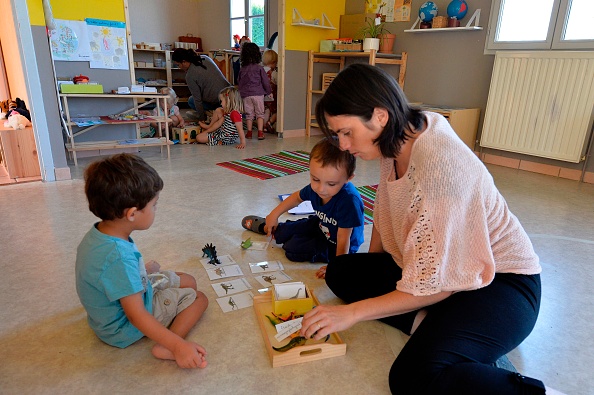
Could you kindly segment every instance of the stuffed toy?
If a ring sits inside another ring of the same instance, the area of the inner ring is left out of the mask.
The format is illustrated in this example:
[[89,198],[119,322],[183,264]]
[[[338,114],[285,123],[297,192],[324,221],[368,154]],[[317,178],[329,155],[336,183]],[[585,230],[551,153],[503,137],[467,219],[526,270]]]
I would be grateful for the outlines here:
[[15,110],[12,110],[8,115],[8,119],[3,126],[7,127],[11,127],[16,130],[19,129],[23,129],[26,127],[31,125],[31,122],[24,116]]
[[[30,113],[26,106],[25,102],[21,99],[17,97],[15,101],[7,100],[0,102],[0,107],[2,108],[2,112],[6,114],[5,118],[10,118],[12,111],[16,111],[21,115],[25,117],[30,121],[31,119]],[[5,105],[7,108],[6,110],[4,109]]]

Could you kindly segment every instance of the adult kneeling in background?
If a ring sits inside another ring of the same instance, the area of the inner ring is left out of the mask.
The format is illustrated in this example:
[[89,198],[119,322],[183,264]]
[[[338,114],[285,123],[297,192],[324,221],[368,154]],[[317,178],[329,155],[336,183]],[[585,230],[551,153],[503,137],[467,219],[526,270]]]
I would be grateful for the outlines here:
[[186,72],[186,82],[190,91],[191,95],[188,101],[189,106],[197,112],[197,116],[200,121],[205,119],[205,110],[212,110],[220,106],[218,97],[219,93],[222,89],[231,85],[223,75],[218,67],[210,57],[198,55],[194,50],[178,48],[172,53],[172,60],[178,65],[180,69]]

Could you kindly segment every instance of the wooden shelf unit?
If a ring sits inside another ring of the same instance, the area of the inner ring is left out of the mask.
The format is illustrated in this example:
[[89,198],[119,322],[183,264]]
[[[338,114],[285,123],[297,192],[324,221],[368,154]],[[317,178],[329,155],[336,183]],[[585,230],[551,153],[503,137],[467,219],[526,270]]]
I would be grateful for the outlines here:
[[337,64],[340,70],[344,69],[347,58],[368,58],[368,63],[371,65],[386,64],[399,66],[399,74],[397,80],[402,89],[404,86],[406,72],[407,54],[405,51],[400,54],[388,54],[378,53],[373,49],[369,52],[319,52],[309,51],[308,60],[306,107],[306,136],[310,136],[311,127],[319,127],[315,121],[315,114],[312,114],[313,94],[323,94],[325,90],[317,89],[313,90],[313,75],[315,63],[322,63]]
[[[76,151],[82,151],[108,149],[120,149],[151,146],[167,147],[167,157],[170,158],[170,144],[169,123],[167,103],[168,95],[154,94],[150,94],[60,94],[66,119],[67,131],[69,143],[65,145],[67,149],[72,155],[75,165],[78,165]],[[115,100],[120,99],[134,99],[134,106],[127,110],[119,112],[117,115],[132,113],[138,113],[138,109],[153,103],[158,106],[161,99],[164,116],[151,117],[151,120],[112,121],[88,126],[79,127],[73,122],[69,109],[69,100],[82,98],[89,99],[111,99]],[[123,125],[147,123],[152,121],[157,122],[160,129],[163,122],[165,126],[165,136],[157,140],[153,139],[147,139],[143,142],[140,136],[140,131],[137,126],[137,143],[131,143],[121,144],[116,141],[100,141],[76,142],[75,138],[91,130],[101,126],[114,125]],[[142,99],[149,100],[140,104],[136,103],[138,99]],[[75,132],[74,128],[78,128]]]
[[447,119],[458,136],[463,140],[465,144],[469,146],[471,150],[474,150],[475,145],[480,113],[480,108],[451,108],[449,107],[421,104],[419,105],[423,110],[441,114]]
[[0,146],[1,156],[10,179],[36,177],[40,177],[41,173],[35,140],[33,130],[31,126],[22,129],[16,130],[9,127],[0,126]]
[[[158,89],[165,87],[173,88],[178,96],[180,102],[186,102],[190,95],[190,93],[186,83],[172,82],[177,79],[185,81],[185,72],[177,67],[173,67],[173,63],[171,59],[172,50],[161,50],[141,49],[133,48],[134,60],[134,68],[133,81],[140,77],[147,80],[154,79],[164,80],[166,84],[146,84]],[[143,62],[152,61],[153,67],[145,66],[136,66],[137,62]],[[154,67],[154,64],[156,59],[161,59],[164,63],[164,67]]]

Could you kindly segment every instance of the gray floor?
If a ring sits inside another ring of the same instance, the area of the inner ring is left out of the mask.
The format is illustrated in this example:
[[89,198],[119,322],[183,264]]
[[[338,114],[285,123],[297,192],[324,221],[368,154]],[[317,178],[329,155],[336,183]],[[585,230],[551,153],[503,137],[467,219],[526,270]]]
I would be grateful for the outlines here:
[[[274,243],[268,251],[243,251],[238,244],[244,239],[265,240],[261,236],[242,230],[240,220],[246,214],[266,215],[277,203],[277,194],[295,191],[309,181],[307,173],[261,181],[214,165],[218,162],[259,156],[283,150],[310,149],[318,138],[278,138],[268,135],[265,141],[252,140],[243,152],[230,147],[174,146],[169,160],[155,148],[140,154],[159,171],[165,182],[155,223],[148,231],[132,234],[145,258],[158,260],[164,267],[192,274],[212,302],[204,317],[188,337],[207,348],[209,365],[205,370],[181,370],[172,362],[156,360],[150,355],[151,341],[144,339],[123,351],[100,343],[86,325],[85,314],[77,298],[74,284],[74,264],[77,244],[96,218],[87,210],[81,172],[90,159],[81,159],[79,168],[72,168],[74,180],[51,183],[38,182],[0,187],[0,267],[2,280],[0,290],[0,392],[5,394],[154,393],[249,394],[388,394],[387,371],[404,338],[379,322],[363,322],[340,334],[348,346],[346,356],[272,369],[252,308],[224,314],[215,301],[215,294],[199,261],[204,244],[214,242],[220,254],[230,254],[238,261],[255,290],[259,285],[251,276],[247,263],[280,259],[291,277],[306,282],[323,303],[340,303],[314,274],[318,265],[289,263]],[[531,336],[508,356],[520,372],[544,380],[547,385],[569,394],[594,394],[594,329],[593,262],[594,250],[594,186],[501,167],[489,166],[500,190],[529,233],[543,264],[543,300],[540,318]],[[356,186],[377,183],[377,163],[360,161],[354,181]],[[371,229],[366,227],[367,240]]]

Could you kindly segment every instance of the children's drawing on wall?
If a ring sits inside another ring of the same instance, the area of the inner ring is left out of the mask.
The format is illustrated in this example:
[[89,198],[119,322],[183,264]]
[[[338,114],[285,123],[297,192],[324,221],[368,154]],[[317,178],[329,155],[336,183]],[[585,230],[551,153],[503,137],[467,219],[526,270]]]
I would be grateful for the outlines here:
[[91,59],[91,51],[87,34],[87,24],[83,21],[61,20],[55,20],[55,29],[51,31],[50,41],[53,59],[63,61],[86,61]]
[[410,21],[411,9],[411,0],[365,0],[365,13],[374,13],[382,15],[382,21],[389,22],[393,22]]
[[86,18],[89,43],[91,51],[90,68],[121,69],[129,69],[125,24],[124,22],[102,20]]

